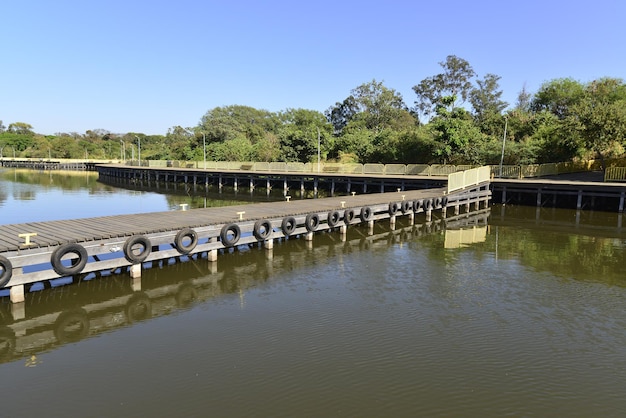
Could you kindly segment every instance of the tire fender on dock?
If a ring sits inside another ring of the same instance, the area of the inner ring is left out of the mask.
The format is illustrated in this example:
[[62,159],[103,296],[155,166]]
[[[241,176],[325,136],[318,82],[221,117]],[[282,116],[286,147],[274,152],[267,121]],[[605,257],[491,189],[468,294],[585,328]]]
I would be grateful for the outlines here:
[[[185,228],[180,230],[177,234],[175,238],[175,244],[176,248],[181,254],[185,255],[190,253],[196,246],[198,242],[198,234],[193,229]],[[185,243],[187,238],[190,242]]]
[[[146,236],[142,235],[136,235],[129,238],[125,243],[123,247],[123,251],[126,259],[130,262],[137,264],[142,262],[150,255],[151,251],[151,242]],[[135,252],[137,246],[142,247],[138,253]]]
[[[88,260],[88,254],[84,247],[75,243],[68,243],[60,246],[54,250],[51,256],[51,263],[53,268],[56,273],[62,276],[68,276],[80,273],[86,265]],[[73,254],[77,257],[71,260],[70,266],[63,265],[62,259],[69,254]]]
[[266,240],[271,235],[272,231],[272,226],[270,221],[266,220],[259,220],[255,222],[253,230],[253,234],[257,240],[262,241]]
[[313,214],[309,214],[306,216],[305,225],[307,231],[312,232],[316,231],[319,226],[320,222],[319,215],[315,213],[311,213]]
[[0,267],[1,271],[0,278],[0,288],[6,286],[10,280],[12,276],[12,263],[5,257],[0,255]]
[[353,209],[346,209],[344,213],[344,221],[346,225],[350,224],[354,219],[356,215],[355,214],[355,210]]
[[422,199],[418,199],[413,202],[413,207],[414,213],[418,213],[419,211],[423,209],[424,202]]
[[334,210],[328,213],[327,222],[329,227],[336,227],[339,222],[341,218],[341,215],[339,211]]
[[403,214],[406,214],[412,209],[410,201],[404,200],[401,204],[401,210]]
[[297,225],[296,220],[294,217],[290,216],[285,218],[284,218],[281,224],[281,228],[285,236],[289,236],[293,234],[295,230]]
[[390,203],[389,204],[389,212],[390,216],[392,216],[396,215],[399,210],[399,206],[397,202],[392,202]]
[[365,222],[370,221],[373,217],[373,213],[372,209],[368,206],[365,206],[361,208],[360,217],[363,222]]
[[241,236],[241,232],[240,227],[236,224],[226,224],[222,229],[220,233],[220,240],[225,247],[231,247],[235,245],[239,240]]

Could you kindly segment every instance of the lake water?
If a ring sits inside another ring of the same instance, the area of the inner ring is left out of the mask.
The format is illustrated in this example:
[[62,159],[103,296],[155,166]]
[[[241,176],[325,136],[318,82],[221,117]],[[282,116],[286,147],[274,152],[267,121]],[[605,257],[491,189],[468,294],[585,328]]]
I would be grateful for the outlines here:
[[[415,226],[402,217],[394,229],[384,222],[377,223],[370,237],[366,228],[351,227],[344,241],[336,232],[317,234],[311,244],[299,239],[278,241],[272,252],[249,246],[221,255],[216,263],[209,263],[205,256],[152,266],[144,271],[140,291],[133,292],[128,274],[113,274],[29,293],[21,312],[2,297],[0,307],[0,372],[3,416],[172,416],[371,417],[624,416],[626,412],[626,273],[626,235],[617,214],[493,206],[486,223],[479,217],[463,229],[445,229],[441,221],[428,226],[418,215]],[[90,173],[42,173],[7,170],[0,172],[0,224],[177,209],[182,202],[197,208],[268,197],[224,194],[219,202],[212,193],[160,193],[126,190],[98,183]]]

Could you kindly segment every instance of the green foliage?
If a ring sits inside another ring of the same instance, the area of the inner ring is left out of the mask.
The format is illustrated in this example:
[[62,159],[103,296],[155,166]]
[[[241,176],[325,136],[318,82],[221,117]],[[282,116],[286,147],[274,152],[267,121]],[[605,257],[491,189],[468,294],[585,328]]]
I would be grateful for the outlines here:
[[427,116],[436,113],[437,107],[441,106],[445,97],[456,97],[454,102],[447,104],[450,111],[455,105],[455,100],[459,98],[464,102],[469,96],[472,89],[471,79],[475,76],[475,72],[469,63],[465,60],[453,55],[448,55],[445,62],[438,63],[444,69],[442,73],[424,79],[418,84],[412,87],[417,97],[415,103],[417,111]]
[[303,109],[289,109],[280,114],[280,118],[283,123],[279,130],[278,135],[282,157],[286,161],[305,162],[310,162],[317,159],[318,151],[318,145],[320,148],[320,154],[324,143],[324,156],[327,152],[328,146],[326,138],[330,136],[331,128],[326,118],[322,113],[315,111]]
[[547,111],[555,115],[560,119],[562,119],[569,115],[572,107],[576,103],[581,99],[584,93],[584,87],[581,83],[570,78],[554,80],[544,83],[536,94],[531,103],[531,111],[536,112]]
[[482,135],[475,125],[471,116],[465,109],[459,108],[455,108],[450,112],[443,105],[438,107],[436,116],[429,125],[433,131],[434,135],[435,145],[433,151],[434,155],[438,158],[441,163],[478,163],[474,145],[481,140]]

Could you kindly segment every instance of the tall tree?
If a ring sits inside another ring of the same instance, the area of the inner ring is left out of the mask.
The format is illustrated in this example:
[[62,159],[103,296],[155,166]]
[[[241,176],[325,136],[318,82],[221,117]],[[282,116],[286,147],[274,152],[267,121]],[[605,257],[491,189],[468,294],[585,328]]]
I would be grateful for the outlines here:
[[490,73],[481,80],[476,81],[477,87],[471,90],[469,96],[470,103],[471,103],[474,110],[474,114],[477,120],[480,121],[484,120],[488,115],[499,114],[508,106],[507,102],[501,100],[502,91],[499,87],[499,81],[501,77]]
[[584,84],[570,78],[563,78],[550,81],[543,84],[535,95],[531,103],[531,110],[535,112],[548,111],[554,114],[560,119],[567,117],[571,112],[572,106],[582,99],[584,92]]
[[374,80],[363,84],[352,90],[348,98],[327,110],[326,114],[329,120],[333,124],[336,133],[340,133],[349,123],[357,121],[363,124],[365,128],[378,132],[386,128],[403,129],[409,126],[414,126],[416,122],[415,118],[411,115],[400,93],[393,89],[388,88],[381,82]]
[[448,110],[452,110],[456,106],[457,100],[461,99],[461,103],[466,101],[472,89],[472,78],[476,75],[470,64],[465,60],[450,54],[444,62],[439,63],[444,71],[441,73],[424,79],[417,85],[412,87],[417,96],[415,103],[417,111],[427,116],[436,113],[437,107],[443,104],[444,97],[454,97],[453,101],[446,100]]

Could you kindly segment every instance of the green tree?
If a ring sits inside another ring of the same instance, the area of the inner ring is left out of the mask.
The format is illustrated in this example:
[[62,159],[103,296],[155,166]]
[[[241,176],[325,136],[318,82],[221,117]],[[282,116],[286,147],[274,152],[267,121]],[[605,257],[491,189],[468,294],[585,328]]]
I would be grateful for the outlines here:
[[197,130],[205,134],[207,143],[220,142],[237,138],[246,138],[253,144],[257,142],[263,138],[267,132],[276,132],[280,122],[277,115],[265,110],[260,110],[247,106],[234,105],[223,107],[217,107],[208,111],[202,118]]
[[569,115],[573,106],[581,100],[584,94],[584,85],[581,83],[570,78],[563,78],[550,81],[543,84],[535,95],[531,103],[531,110],[534,112],[548,111],[556,115],[559,119],[563,119]]
[[323,143],[324,157],[328,148],[327,139],[330,135],[331,127],[325,116],[321,113],[317,111],[302,109],[289,109],[279,115],[283,123],[278,134],[280,141],[282,156],[286,161],[310,162],[316,160],[318,151],[318,143],[321,149]]
[[27,135],[31,136],[34,135],[33,127],[30,124],[22,122],[15,122],[10,124],[8,128],[8,132],[13,133],[20,135]]
[[458,99],[465,103],[472,90],[472,85],[471,81],[475,74],[474,70],[466,60],[453,55],[449,55],[444,62],[439,63],[444,71],[441,73],[424,79],[418,84],[412,87],[417,96],[415,103],[418,112],[427,116],[437,113],[437,108],[444,104],[444,98],[454,97],[454,101],[445,100],[446,106],[450,112],[455,106]]
[[626,86],[621,79],[609,78],[602,78],[586,85],[581,98],[571,106],[571,112],[565,120],[564,124],[569,132],[576,132],[580,137],[586,149],[593,152],[602,162],[602,168],[605,168],[604,158],[611,155],[620,155],[624,153],[624,142],[626,138]]
[[379,132],[387,128],[399,130],[415,126],[416,120],[409,111],[400,93],[393,89],[388,88],[374,79],[370,82],[362,84],[353,90],[348,98],[327,110],[326,114],[335,129],[335,133],[339,134],[351,122],[356,122],[368,129]]
[[493,74],[487,74],[484,79],[476,81],[477,87],[471,90],[469,94],[469,100],[474,110],[474,115],[479,124],[489,117],[495,115],[499,115],[508,106],[507,102],[501,100],[502,92],[499,87],[499,81],[501,77]]
[[428,126],[433,130],[434,136],[434,154],[442,164],[453,163],[479,163],[475,145],[482,140],[482,135],[479,130],[474,124],[471,114],[466,110],[457,106],[450,111],[446,108],[455,100],[453,96],[442,98],[442,103],[437,109],[437,116],[432,119]]

